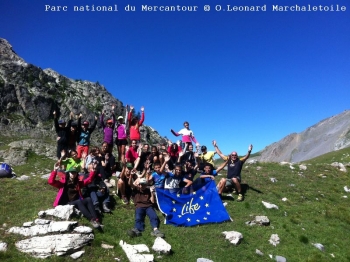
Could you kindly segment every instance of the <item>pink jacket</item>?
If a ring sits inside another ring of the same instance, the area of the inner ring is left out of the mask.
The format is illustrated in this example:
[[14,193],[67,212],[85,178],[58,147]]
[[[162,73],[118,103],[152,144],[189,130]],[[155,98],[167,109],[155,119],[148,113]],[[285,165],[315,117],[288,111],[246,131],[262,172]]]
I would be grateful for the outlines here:
[[[59,202],[64,190],[64,186],[66,182],[66,176],[61,177],[60,180],[56,180],[57,172],[56,170],[52,171],[48,180],[48,184],[49,184],[59,189],[58,193],[54,202],[53,205],[55,208],[59,203]],[[77,189],[81,198],[84,198],[82,197],[81,188],[82,188],[91,183],[94,179],[94,177],[96,173],[95,171],[92,171],[86,179],[82,181],[78,180],[77,187]]]
[[130,110],[128,117],[129,128],[130,134],[130,140],[135,140],[139,141],[140,139],[140,134],[139,127],[143,124],[144,120],[144,112],[141,113],[141,118],[138,123],[137,125],[131,126],[132,113]]

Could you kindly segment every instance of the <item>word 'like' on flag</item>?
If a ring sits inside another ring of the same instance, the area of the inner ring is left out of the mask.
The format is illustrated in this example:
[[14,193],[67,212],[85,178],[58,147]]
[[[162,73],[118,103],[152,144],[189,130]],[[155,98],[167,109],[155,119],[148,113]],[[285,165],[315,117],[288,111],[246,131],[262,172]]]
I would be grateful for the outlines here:
[[210,223],[220,223],[231,219],[224,206],[218,194],[215,183],[214,181],[210,181],[203,184],[195,191],[186,190],[187,188],[178,189],[176,193],[169,189],[156,189],[157,201],[161,212],[166,215],[165,224],[171,224],[177,226],[191,226]]

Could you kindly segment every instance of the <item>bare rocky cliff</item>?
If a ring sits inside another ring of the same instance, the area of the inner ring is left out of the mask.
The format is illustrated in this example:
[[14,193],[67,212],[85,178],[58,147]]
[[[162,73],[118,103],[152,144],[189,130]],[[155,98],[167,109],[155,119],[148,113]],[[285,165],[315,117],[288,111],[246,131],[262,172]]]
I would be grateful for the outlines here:
[[337,115],[327,118],[299,133],[294,133],[287,136],[281,140],[268,146],[260,152],[260,156],[255,159],[265,162],[279,162],[283,161],[294,162],[298,162],[310,159],[326,153],[344,148],[350,146],[350,111],[347,110]]
[[[53,111],[58,112],[59,117],[68,120],[69,113],[72,112],[77,115],[82,112],[84,119],[91,121],[105,109],[109,111],[112,105],[115,105],[116,116],[125,114],[125,108],[122,102],[112,96],[102,84],[87,81],[70,79],[58,73],[51,69],[44,70],[39,67],[25,62],[26,61],[17,55],[8,41],[0,38],[0,130],[2,135],[10,136],[14,134],[19,135],[24,135],[31,138],[40,138],[50,136],[54,138],[53,123]],[[141,132],[143,140],[152,144],[166,141],[154,129],[147,126],[143,126]],[[102,132],[96,130],[93,139],[97,144],[101,142]]]

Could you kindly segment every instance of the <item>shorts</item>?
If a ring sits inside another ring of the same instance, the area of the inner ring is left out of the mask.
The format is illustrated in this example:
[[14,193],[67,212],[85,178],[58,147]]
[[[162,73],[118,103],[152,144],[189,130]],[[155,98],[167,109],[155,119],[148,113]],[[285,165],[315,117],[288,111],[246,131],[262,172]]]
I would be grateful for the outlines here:
[[[230,188],[234,187],[234,183],[231,177],[230,179],[228,178],[226,178],[226,180],[225,187]],[[235,177],[240,181],[241,181],[240,177]]]
[[127,139],[116,139],[116,145],[118,146],[127,145],[128,143]]

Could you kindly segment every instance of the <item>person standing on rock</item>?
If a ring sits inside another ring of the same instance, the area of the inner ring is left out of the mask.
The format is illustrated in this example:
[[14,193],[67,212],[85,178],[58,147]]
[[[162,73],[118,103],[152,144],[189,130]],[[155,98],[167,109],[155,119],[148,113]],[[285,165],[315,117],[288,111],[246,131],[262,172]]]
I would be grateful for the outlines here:
[[136,140],[138,143],[141,139],[140,131],[139,129],[142,124],[143,124],[145,116],[144,113],[144,108],[142,105],[141,110],[141,119],[139,120],[137,116],[132,117],[132,112],[134,108],[131,104],[130,109],[130,110],[128,114],[128,119],[130,135],[130,140]]
[[104,112],[102,112],[100,120],[100,123],[103,129],[104,135],[103,141],[107,143],[108,145],[108,152],[111,153],[112,153],[113,149],[113,135],[115,124],[115,118],[114,109],[114,105],[112,106],[111,115],[112,117],[107,120],[106,125],[104,122]]
[[[193,131],[189,128],[189,122],[185,121],[184,124],[184,128],[182,129],[178,132],[175,132],[172,128],[171,131],[175,136],[179,136],[182,135],[182,143],[185,144],[189,145],[192,144],[192,140],[196,145],[200,145],[199,144],[194,136],[194,135]],[[181,146],[184,147],[184,146],[185,145]]]
[[95,119],[91,127],[89,129],[89,123],[88,121],[84,121],[82,124],[81,121],[82,115],[81,112],[78,118],[78,144],[77,148],[78,158],[80,158],[82,157],[82,153],[85,152],[88,156],[90,143],[91,134],[94,130],[96,128],[97,120],[98,119],[95,115]]
[[57,142],[57,152],[56,154],[58,159],[62,158],[61,157],[61,151],[63,150],[67,151],[68,147],[69,138],[69,134],[72,120],[73,119],[73,115],[71,112],[70,117],[70,121],[69,119],[68,124],[67,126],[65,120],[62,119],[58,120],[57,118],[56,111],[53,111],[54,121],[55,129],[57,136],[56,140]]
[[218,146],[215,140],[213,142],[213,146],[214,146],[217,154],[225,161],[227,161],[227,178],[223,178],[219,181],[218,186],[218,192],[220,197],[225,188],[235,188],[238,194],[238,196],[237,201],[240,202],[244,199],[241,188],[241,172],[243,165],[245,162],[249,157],[253,148],[253,144],[249,145],[248,149],[248,153],[242,158],[238,158],[238,154],[234,151],[228,156],[223,155]]

